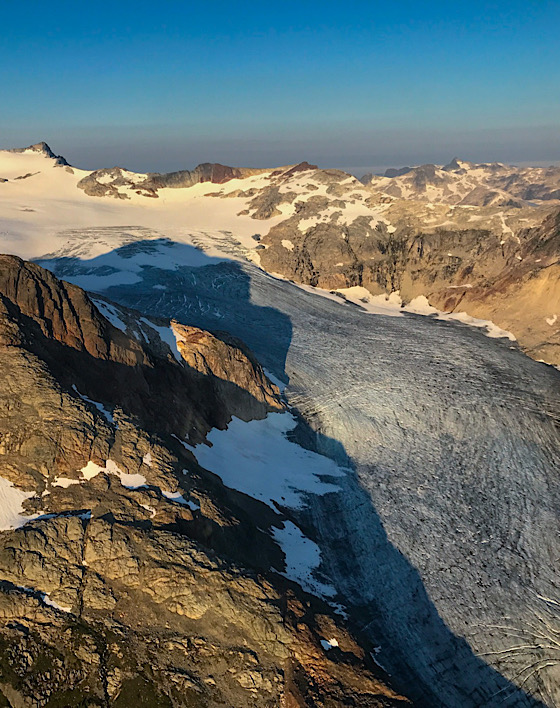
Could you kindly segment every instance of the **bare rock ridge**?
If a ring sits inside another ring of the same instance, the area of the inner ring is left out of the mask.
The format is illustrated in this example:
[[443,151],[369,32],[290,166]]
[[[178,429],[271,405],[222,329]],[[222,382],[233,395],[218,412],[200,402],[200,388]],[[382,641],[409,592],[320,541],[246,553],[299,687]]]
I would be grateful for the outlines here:
[[[246,168],[230,167],[215,163],[204,163],[199,165],[192,171],[185,170],[167,173],[158,173],[136,174],[119,167],[97,170],[91,173],[79,181],[77,186],[90,196],[102,197],[107,196],[123,199],[131,198],[127,193],[119,190],[119,188],[131,188],[139,195],[158,198],[158,190],[165,188],[188,188],[200,183],[207,182],[220,185],[235,179],[245,179],[249,177],[269,172],[269,169]],[[308,169],[314,167],[306,163],[281,169],[292,174],[299,169]]]
[[24,148],[15,148],[8,151],[14,153],[35,152],[41,154],[49,158],[54,159],[57,165],[65,166],[69,166],[69,164],[64,157],[55,154],[47,143],[43,141]]
[[386,170],[383,176],[368,174],[361,178],[362,183],[398,198],[417,199],[429,198],[433,201],[475,206],[486,206],[490,204],[519,207],[525,202],[537,200],[547,201],[560,199],[560,168],[553,166],[543,168],[527,167],[517,167],[495,162],[477,164],[454,157],[447,165],[442,166],[427,164],[414,167],[392,168]]
[[277,392],[247,348],[236,340],[164,320],[150,320],[131,310],[91,297],[36,265],[9,255],[0,257],[0,364],[3,376],[0,404],[1,513],[0,518],[0,704],[8,706],[186,706],[196,708],[224,706],[288,707],[393,706],[410,704],[389,687],[387,678],[370,658],[371,647],[352,636],[328,606],[280,575],[285,566],[282,550],[273,540],[270,529],[284,525],[286,517],[262,503],[224,486],[216,476],[200,467],[187,444],[202,440],[211,426],[225,426],[233,414],[245,418],[283,409]]
[[[276,388],[267,380],[255,359],[243,344],[229,337],[227,343],[208,333],[199,332],[200,337],[205,336],[207,363],[204,375],[219,369],[215,358],[220,355],[219,377],[206,375],[202,382],[196,360],[198,344],[191,335],[190,346],[184,341],[180,347],[195,365],[191,367],[180,365],[158,333],[163,328],[172,341],[182,337],[167,322],[150,326],[148,319],[131,320],[129,334],[116,327],[103,317],[85,292],[74,285],[57,280],[51,273],[32,263],[26,263],[15,257],[1,256],[0,261],[0,296],[7,312],[16,321],[28,323],[25,333],[27,344],[70,386],[78,376],[84,387],[81,391],[93,399],[107,401],[163,430],[198,441],[211,427],[224,427],[233,414],[245,420],[265,417],[267,410],[281,410]],[[220,396],[224,403],[218,407],[211,403]],[[173,404],[169,410],[170,396]]]

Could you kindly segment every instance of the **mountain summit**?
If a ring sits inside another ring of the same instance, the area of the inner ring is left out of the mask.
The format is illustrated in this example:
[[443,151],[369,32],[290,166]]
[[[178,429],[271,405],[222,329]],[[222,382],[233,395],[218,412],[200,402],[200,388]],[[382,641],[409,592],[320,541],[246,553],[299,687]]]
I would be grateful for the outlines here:
[[63,156],[56,155],[45,141],[42,141],[24,148],[15,148],[8,150],[8,152],[17,153],[28,153],[33,152],[38,153],[55,160],[57,165],[69,166],[69,164]]

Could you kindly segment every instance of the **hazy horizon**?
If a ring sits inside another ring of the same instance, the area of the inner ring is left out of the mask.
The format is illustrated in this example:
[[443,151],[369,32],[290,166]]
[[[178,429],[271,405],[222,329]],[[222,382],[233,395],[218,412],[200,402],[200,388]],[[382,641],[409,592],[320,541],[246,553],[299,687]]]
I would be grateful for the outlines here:
[[[425,164],[447,164],[454,157],[476,163],[500,162],[523,167],[528,166],[543,167],[560,165],[560,152],[551,151],[551,159],[542,158],[547,150],[535,151],[536,159],[504,159],[505,150],[497,150],[495,142],[487,152],[482,146],[475,149],[453,150],[457,146],[450,142],[442,143],[431,150],[415,151],[396,151],[395,159],[391,159],[387,151],[369,152],[372,157],[370,161],[356,161],[352,164],[345,163],[342,155],[325,156],[310,143],[301,147],[301,153],[292,147],[284,150],[277,146],[272,150],[261,150],[265,158],[255,159],[253,149],[244,150],[242,145],[234,141],[226,148],[209,147],[206,155],[204,145],[190,146],[187,142],[182,150],[177,150],[177,145],[140,143],[137,147],[126,141],[121,144],[109,145],[83,144],[63,137],[39,135],[29,136],[16,134],[12,141],[1,140],[0,149],[22,148],[42,141],[46,142],[55,153],[63,156],[74,167],[89,170],[118,166],[137,172],[167,172],[181,170],[191,170],[199,164],[206,162],[225,164],[236,167],[270,168],[307,161],[320,167],[339,169],[359,177],[366,173],[383,174],[386,169]],[[362,157],[369,153],[364,149]]]
[[236,8],[219,0],[207,6],[188,2],[156,6],[143,0],[80,5],[64,0],[48,4],[3,4],[0,15],[5,32],[1,42],[6,60],[0,67],[0,146],[13,147],[44,140],[76,166],[90,169],[118,165],[137,171],[170,171],[191,168],[204,161],[263,168],[306,160],[319,166],[371,171],[393,166],[448,162],[454,155],[473,162],[552,163],[560,161],[560,92],[554,89],[560,85],[560,4],[551,0],[534,3],[474,0],[468,5],[435,1],[427,5],[406,0],[395,5],[356,1],[299,4],[292,1],[264,6],[251,0]]

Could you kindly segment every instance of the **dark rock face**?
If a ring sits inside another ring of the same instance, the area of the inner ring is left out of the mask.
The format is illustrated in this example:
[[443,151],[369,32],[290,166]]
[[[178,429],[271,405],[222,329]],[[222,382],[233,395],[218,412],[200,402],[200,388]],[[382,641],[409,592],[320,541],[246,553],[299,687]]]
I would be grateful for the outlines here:
[[55,160],[57,165],[68,166],[69,164],[64,157],[55,154],[46,142],[43,141],[36,144],[31,145],[25,148],[15,148],[8,151],[14,153],[22,153],[28,151],[33,151],[44,155]]
[[[81,393],[119,408],[156,429],[199,441],[211,427],[224,428],[233,414],[245,420],[264,417],[269,410],[282,410],[275,387],[269,383],[255,359],[239,342],[223,341],[197,330],[200,336],[211,338],[222,359],[218,377],[209,367],[201,381],[197,367],[180,365],[156,332],[148,327],[141,338],[122,332],[103,317],[83,290],[71,284],[60,281],[39,266],[11,256],[1,256],[0,261],[0,296],[6,315],[0,327],[5,342],[18,340],[43,360],[66,386],[77,385]],[[194,345],[183,342],[180,347],[190,362],[195,355]],[[229,403],[225,388],[235,391]],[[213,405],[217,397],[222,398],[222,406]]]
[[222,165],[218,163],[204,163],[199,165],[192,171],[187,170],[162,174],[158,173],[150,173],[148,176],[148,181],[151,186],[156,189],[164,187],[169,187],[178,188],[189,187],[202,182],[210,182],[216,184],[222,184],[233,179],[241,179],[266,170],[246,168],[236,168]]
[[282,168],[278,170],[273,172],[272,175],[281,175],[285,178],[290,177],[300,172],[305,172],[309,170],[317,170],[317,165],[312,165],[306,161],[303,161],[286,170],[286,168]]
[[411,171],[412,168],[408,167],[401,168],[390,168],[385,171],[384,176],[391,178],[400,176],[406,174]]
[[[4,380],[0,395],[0,456],[3,482],[27,493],[18,527],[0,532],[0,702],[14,706],[58,705],[127,706],[138,704],[158,706],[394,706],[408,704],[388,687],[386,678],[328,607],[276,573],[283,570],[283,555],[268,531],[285,519],[260,502],[225,487],[217,477],[198,466],[192,454],[174,437],[202,440],[210,425],[225,425],[232,415],[251,417],[282,408],[276,389],[269,383],[252,354],[237,339],[177,325],[176,332],[182,363],[156,333],[169,321],[160,320],[150,335],[138,335],[139,314],[119,308],[125,332],[107,320],[84,292],[13,256],[0,257],[0,364]],[[320,642],[334,639],[339,647],[326,651]]]
[[145,196],[157,198],[159,189],[166,188],[187,188],[203,182],[222,184],[233,179],[240,179],[266,171],[257,169],[245,168],[235,168],[213,163],[203,163],[191,171],[186,170],[168,173],[149,173],[144,176],[128,172],[122,168],[118,167],[97,170],[88,175],[78,182],[78,187],[82,189],[90,196],[111,196],[122,199],[130,198],[128,194],[118,190],[124,188],[131,189],[137,193]]

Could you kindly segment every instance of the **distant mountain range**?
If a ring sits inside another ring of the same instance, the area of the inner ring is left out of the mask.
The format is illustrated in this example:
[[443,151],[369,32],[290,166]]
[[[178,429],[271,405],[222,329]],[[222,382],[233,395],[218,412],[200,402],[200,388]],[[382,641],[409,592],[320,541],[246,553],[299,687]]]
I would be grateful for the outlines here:
[[546,168],[530,167],[520,168],[497,163],[488,163],[476,164],[454,158],[450,163],[444,166],[429,164],[416,167],[406,167],[398,169],[388,169],[383,177],[365,175],[361,181],[384,193],[403,199],[417,199],[465,206],[522,206],[528,202],[554,200],[560,200],[560,167],[551,166]]

